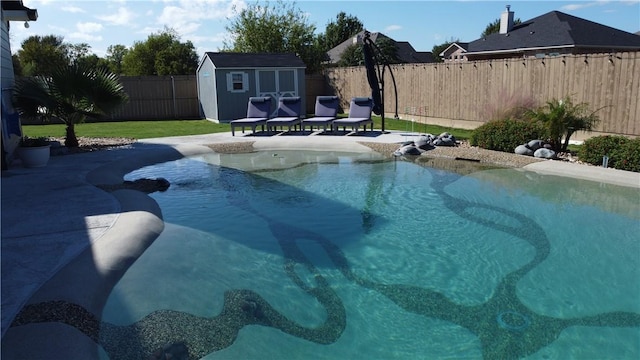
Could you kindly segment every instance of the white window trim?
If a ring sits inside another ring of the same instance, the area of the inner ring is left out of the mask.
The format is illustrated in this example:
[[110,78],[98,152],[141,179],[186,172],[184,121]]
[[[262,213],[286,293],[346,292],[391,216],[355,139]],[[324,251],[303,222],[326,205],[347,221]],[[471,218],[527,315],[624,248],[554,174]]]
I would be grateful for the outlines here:
[[[236,71],[235,72],[231,72],[227,73],[227,90],[228,92],[237,93],[243,93],[249,91],[248,77],[248,73],[244,72]],[[234,86],[233,77],[235,75],[242,75],[242,89],[234,89],[233,84]]]

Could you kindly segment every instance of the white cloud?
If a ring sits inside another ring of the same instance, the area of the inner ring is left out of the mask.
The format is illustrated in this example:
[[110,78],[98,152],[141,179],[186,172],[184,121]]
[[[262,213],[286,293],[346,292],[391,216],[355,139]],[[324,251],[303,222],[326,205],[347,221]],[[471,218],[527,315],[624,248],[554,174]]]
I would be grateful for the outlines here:
[[175,29],[180,36],[192,34],[201,27],[203,21],[220,20],[228,18],[233,16],[236,10],[244,9],[246,6],[245,0],[234,0],[230,1],[218,0],[180,0],[176,1],[166,2],[171,4],[164,7],[161,14],[157,17],[157,23],[162,26],[166,26]]
[[137,17],[132,11],[124,7],[120,7],[116,13],[110,15],[98,16],[97,18],[106,22],[112,25],[132,25],[133,20]]
[[80,32],[73,32],[68,35],[68,38],[82,40],[88,42],[98,42],[103,40],[102,36],[89,34]]
[[600,6],[608,4],[612,2],[608,0],[601,0],[599,1],[583,2],[571,4],[566,5],[561,7],[561,10],[570,11],[580,10],[581,9],[596,6]]
[[85,23],[77,23],[76,26],[80,33],[91,33],[100,31],[103,29],[103,25],[98,23],[87,22]]
[[87,12],[83,9],[75,6],[63,6],[61,9],[62,11],[72,13],[83,13]]
[[388,32],[397,31],[402,29],[402,26],[398,25],[390,25],[385,28],[385,31]]

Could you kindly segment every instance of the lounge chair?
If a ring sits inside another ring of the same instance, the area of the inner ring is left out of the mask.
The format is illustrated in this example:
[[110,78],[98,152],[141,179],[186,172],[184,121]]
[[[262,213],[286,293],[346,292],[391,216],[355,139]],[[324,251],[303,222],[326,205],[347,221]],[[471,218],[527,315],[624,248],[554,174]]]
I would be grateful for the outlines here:
[[301,123],[301,129],[304,133],[305,126],[309,125],[312,132],[315,125],[319,129],[321,125],[324,131],[331,126],[336,117],[338,111],[339,101],[338,96],[317,96],[316,100],[314,117],[303,119]]
[[287,126],[289,131],[301,122],[301,97],[281,97],[278,103],[278,107],[276,117],[266,120],[267,130],[270,132],[274,131],[278,127],[282,127]]
[[371,114],[373,106],[373,100],[370,98],[356,97],[351,100],[349,112],[349,116],[346,118],[339,118],[333,121],[332,126],[334,131],[342,126],[344,131],[347,127],[351,127],[353,132],[357,132],[360,126],[364,126],[364,132],[368,124],[371,124],[371,129],[373,132],[373,122],[371,118]]
[[232,136],[235,136],[235,127],[241,127],[243,134],[245,127],[251,127],[253,133],[255,133],[257,127],[259,124],[264,132],[264,126],[269,117],[271,106],[271,101],[270,97],[250,97],[248,103],[247,116],[244,118],[233,120],[230,123],[232,134]]

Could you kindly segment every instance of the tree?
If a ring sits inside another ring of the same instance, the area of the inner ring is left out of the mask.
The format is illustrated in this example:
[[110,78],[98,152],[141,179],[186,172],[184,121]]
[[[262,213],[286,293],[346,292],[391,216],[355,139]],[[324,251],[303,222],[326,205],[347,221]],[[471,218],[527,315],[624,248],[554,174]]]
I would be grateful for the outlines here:
[[132,48],[123,55],[121,64],[122,68],[122,73],[126,75],[179,75],[194,74],[198,63],[198,58],[193,43],[189,41],[182,43],[176,31],[170,28],[166,28],[158,33],[149,35],[146,41],[142,42],[135,42]]
[[247,53],[251,52],[262,53],[295,53],[303,60],[307,67],[307,72],[313,72],[320,68],[321,52],[317,45],[318,41],[314,35],[315,26],[309,24],[306,15],[296,7],[295,2],[279,1],[274,5],[268,2],[257,2],[240,11],[225,28],[231,35],[232,43],[224,43],[224,51],[230,51]]
[[434,45],[432,49],[433,58],[438,62],[442,62],[445,60],[444,59],[440,57],[440,53],[447,49],[451,44],[455,43],[460,42],[460,39],[455,39],[451,38],[450,40],[438,45]]
[[105,69],[95,69],[78,63],[61,65],[46,76],[24,77],[17,79],[13,96],[14,105],[20,115],[29,118],[40,118],[46,121],[56,117],[66,124],[66,134],[65,145],[70,148],[79,146],[75,131],[75,125],[81,123],[88,117],[98,117],[107,115],[128,101],[128,97],[119,80],[118,76]]
[[118,44],[116,45],[110,45],[107,49],[106,59],[109,65],[109,70],[117,74],[122,74],[122,65],[123,59],[127,52],[129,51],[127,47],[123,45]]
[[357,44],[353,44],[346,48],[341,55],[339,62],[336,64],[340,67],[355,66],[359,66],[364,65],[364,59],[363,54],[362,45]]
[[[488,25],[482,33],[480,37],[483,38],[495,33],[499,33],[500,27],[500,19],[496,19]],[[518,18],[514,20],[514,25],[516,25],[521,24],[521,20]]]
[[75,63],[81,58],[89,56],[89,54],[91,47],[86,43],[80,43],[78,44],[65,44],[67,51],[67,58],[70,63]]
[[[557,152],[566,151],[569,144],[570,137],[577,131],[592,131],[600,120],[596,113],[599,109],[595,111],[590,111],[587,103],[573,104],[571,98],[567,96],[563,99],[553,99],[538,109],[530,110],[527,114],[533,119],[542,122],[547,129],[553,150]],[[564,143],[561,141],[564,137]]]
[[357,17],[348,15],[344,12],[341,12],[336,15],[336,20],[328,23],[324,34],[320,35],[320,44],[324,52],[328,51],[358,33],[364,30],[364,25]]
[[[364,64],[364,60],[362,44],[353,44],[346,48],[341,55],[340,60],[337,65],[342,67],[347,66],[359,66]],[[391,64],[400,62],[397,55],[397,46],[393,40],[384,36],[378,36],[376,39],[375,44],[386,60]]]
[[41,36],[35,35],[24,40],[21,45],[21,49],[17,51],[17,55],[22,71],[22,75],[27,76],[45,75],[50,73],[60,66],[68,64],[68,48],[64,41],[63,37],[54,35]]

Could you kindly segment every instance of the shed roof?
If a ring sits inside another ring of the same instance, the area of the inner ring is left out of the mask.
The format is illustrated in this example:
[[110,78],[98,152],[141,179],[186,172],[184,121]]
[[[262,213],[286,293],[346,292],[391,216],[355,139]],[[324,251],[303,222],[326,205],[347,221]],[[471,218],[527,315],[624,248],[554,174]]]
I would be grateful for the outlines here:
[[549,48],[572,47],[623,49],[640,49],[640,36],[557,11],[552,11],[514,26],[510,31],[505,34],[496,33],[469,43],[467,49],[468,53],[476,53],[537,48]]
[[292,53],[244,53],[222,52],[206,52],[205,56],[209,58],[215,66],[217,68],[249,68],[278,67],[288,67],[305,68],[306,66],[304,62],[296,55]]

